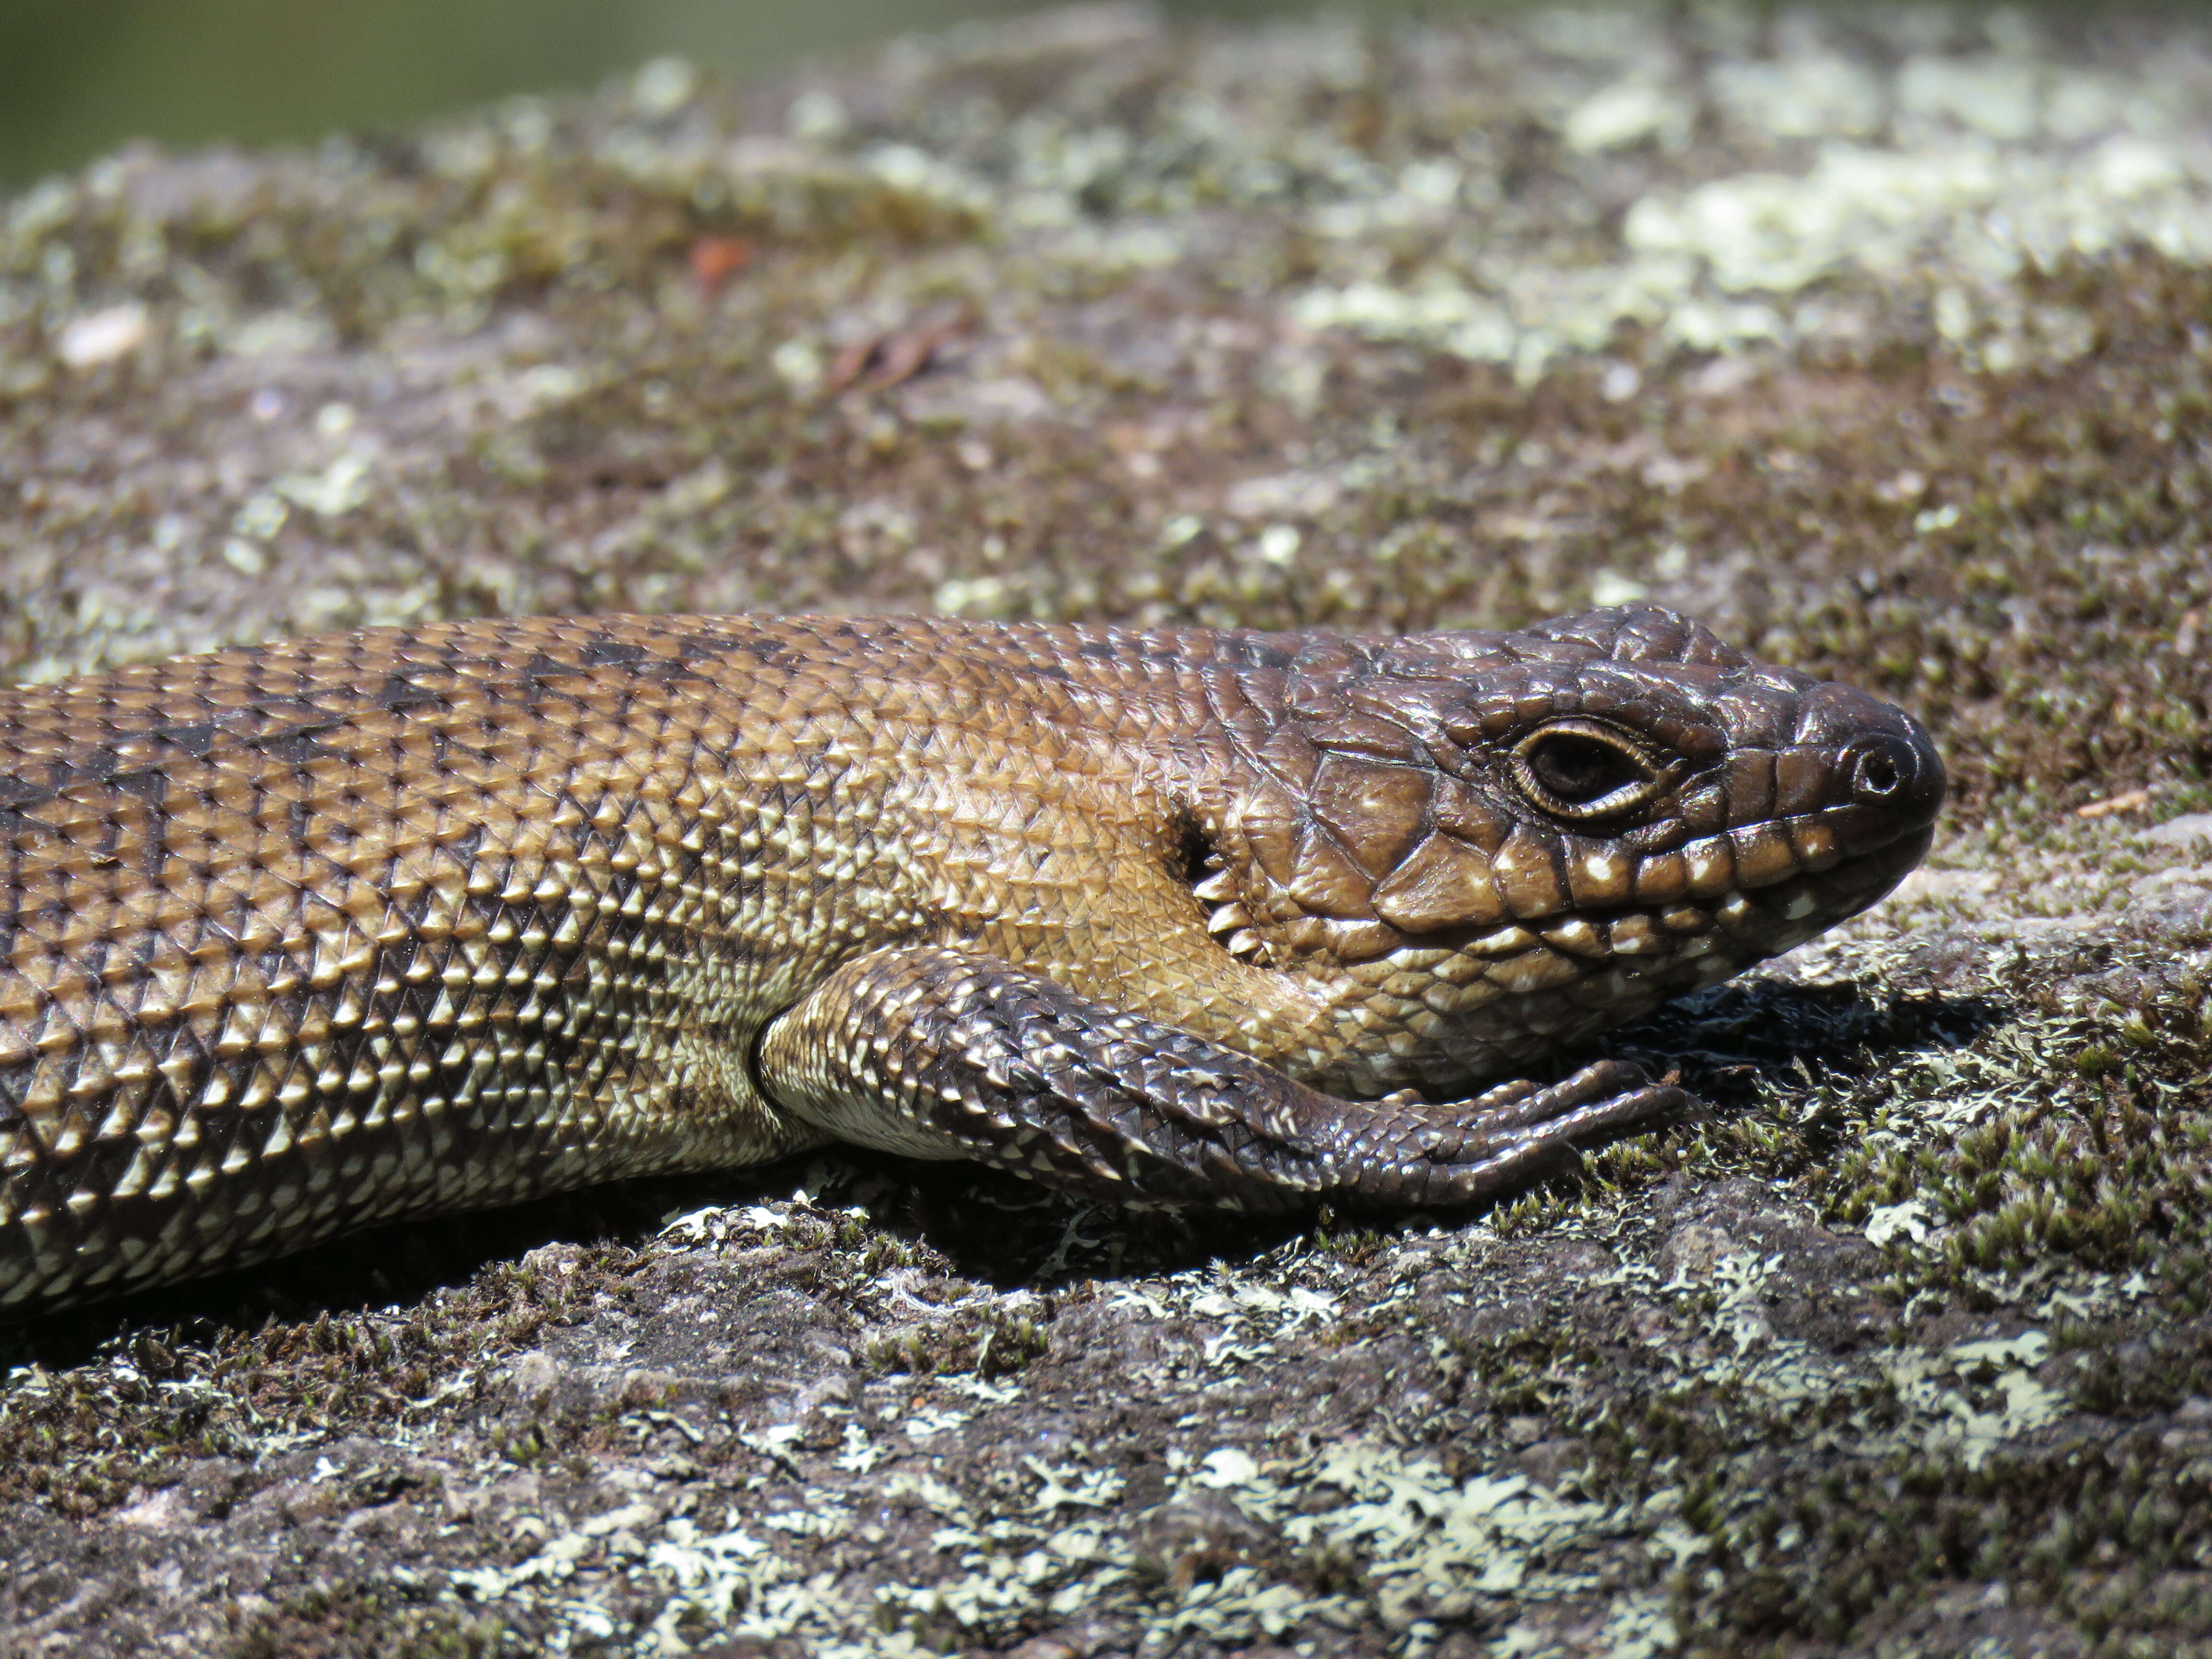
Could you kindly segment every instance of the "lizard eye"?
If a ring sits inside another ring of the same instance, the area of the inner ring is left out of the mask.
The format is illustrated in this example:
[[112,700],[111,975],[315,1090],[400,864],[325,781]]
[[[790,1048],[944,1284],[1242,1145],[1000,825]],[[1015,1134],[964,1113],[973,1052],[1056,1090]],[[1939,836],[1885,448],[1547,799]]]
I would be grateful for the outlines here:
[[1667,786],[1668,771],[1623,735],[1593,722],[1568,720],[1551,722],[1524,738],[1513,750],[1510,769],[1516,786],[1530,804],[1555,817],[1577,821],[1608,817],[1646,803]]

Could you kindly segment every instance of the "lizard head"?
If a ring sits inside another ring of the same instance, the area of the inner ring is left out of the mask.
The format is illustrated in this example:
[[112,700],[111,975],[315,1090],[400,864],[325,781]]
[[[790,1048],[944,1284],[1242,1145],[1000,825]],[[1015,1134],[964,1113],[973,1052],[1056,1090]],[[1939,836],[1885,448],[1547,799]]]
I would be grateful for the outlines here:
[[1945,789],[1945,771],[1925,729],[1901,709],[1858,690],[1756,661],[1672,612],[1633,606],[1591,611],[1516,633],[1434,633],[1389,641],[1308,639],[1291,660],[1238,676],[1254,713],[1249,782],[1209,830],[1221,871],[1200,885],[1215,930],[1233,953],[1328,987],[1349,1043],[1330,1070],[1346,1088],[1446,1085],[1502,1071],[1790,948],[1879,899],[1925,854]]

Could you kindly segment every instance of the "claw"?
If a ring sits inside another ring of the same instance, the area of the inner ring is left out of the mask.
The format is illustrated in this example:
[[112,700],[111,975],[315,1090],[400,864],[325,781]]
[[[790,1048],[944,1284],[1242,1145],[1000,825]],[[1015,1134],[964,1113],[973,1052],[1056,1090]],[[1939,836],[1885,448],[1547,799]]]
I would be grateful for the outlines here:
[[1630,1062],[1607,1060],[1586,1067],[1556,1085],[1535,1090],[1498,1110],[1498,1123],[1519,1127],[1556,1123],[1589,1104],[1630,1096],[1654,1087],[1642,1068]]
[[[1455,1108],[1425,1109],[1426,1122],[1377,1123],[1344,1160],[1353,1166],[1342,1195],[1364,1203],[1428,1206],[1470,1203],[1522,1182],[1551,1161],[1680,1108],[1688,1097],[1679,1087],[1652,1084],[1639,1066],[1610,1060],[1592,1066],[1548,1088],[1524,1083],[1504,1085]],[[1436,1121],[1440,1109],[1452,1114],[1449,1121]]]

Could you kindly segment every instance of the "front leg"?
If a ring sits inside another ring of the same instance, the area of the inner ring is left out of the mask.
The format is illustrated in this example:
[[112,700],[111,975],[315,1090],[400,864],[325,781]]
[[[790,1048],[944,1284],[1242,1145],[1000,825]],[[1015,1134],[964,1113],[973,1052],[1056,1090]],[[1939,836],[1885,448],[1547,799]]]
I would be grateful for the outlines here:
[[1219,1204],[1253,1210],[1285,1210],[1322,1199],[1372,1206],[1447,1206],[1471,1202],[1526,1179],[1584,1143],[1602,1139],[1683,1104],[1680,1090],[1650,1085],[1638,1067],[1615,1060],[1595,1065],[1549,1088],[1512,1083],[1467,1103],[1353,1102],[1316,1091],[1249,1057],[1177,1029],[1097,1003],[996,957],[936,945],[883,949],[848,963],[766,1028],[758,1051],[758,1084],[777,1107],[835,1139],[927,1159],[974,1158],[1072,1192],[1130,1202]]

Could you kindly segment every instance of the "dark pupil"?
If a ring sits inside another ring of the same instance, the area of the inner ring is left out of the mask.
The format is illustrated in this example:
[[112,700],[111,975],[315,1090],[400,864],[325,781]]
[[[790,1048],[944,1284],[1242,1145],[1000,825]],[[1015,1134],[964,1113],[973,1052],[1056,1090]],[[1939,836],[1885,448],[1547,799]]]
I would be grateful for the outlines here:
[[1641,781],[1642,774],[1626,756],[1608,744],[1584,736],[1564,733],[1546,738],[1528,752],[1528,763],[1537,780],[1555,796],[1569,804],[1583,805],[1598,800],[1617,790]]

